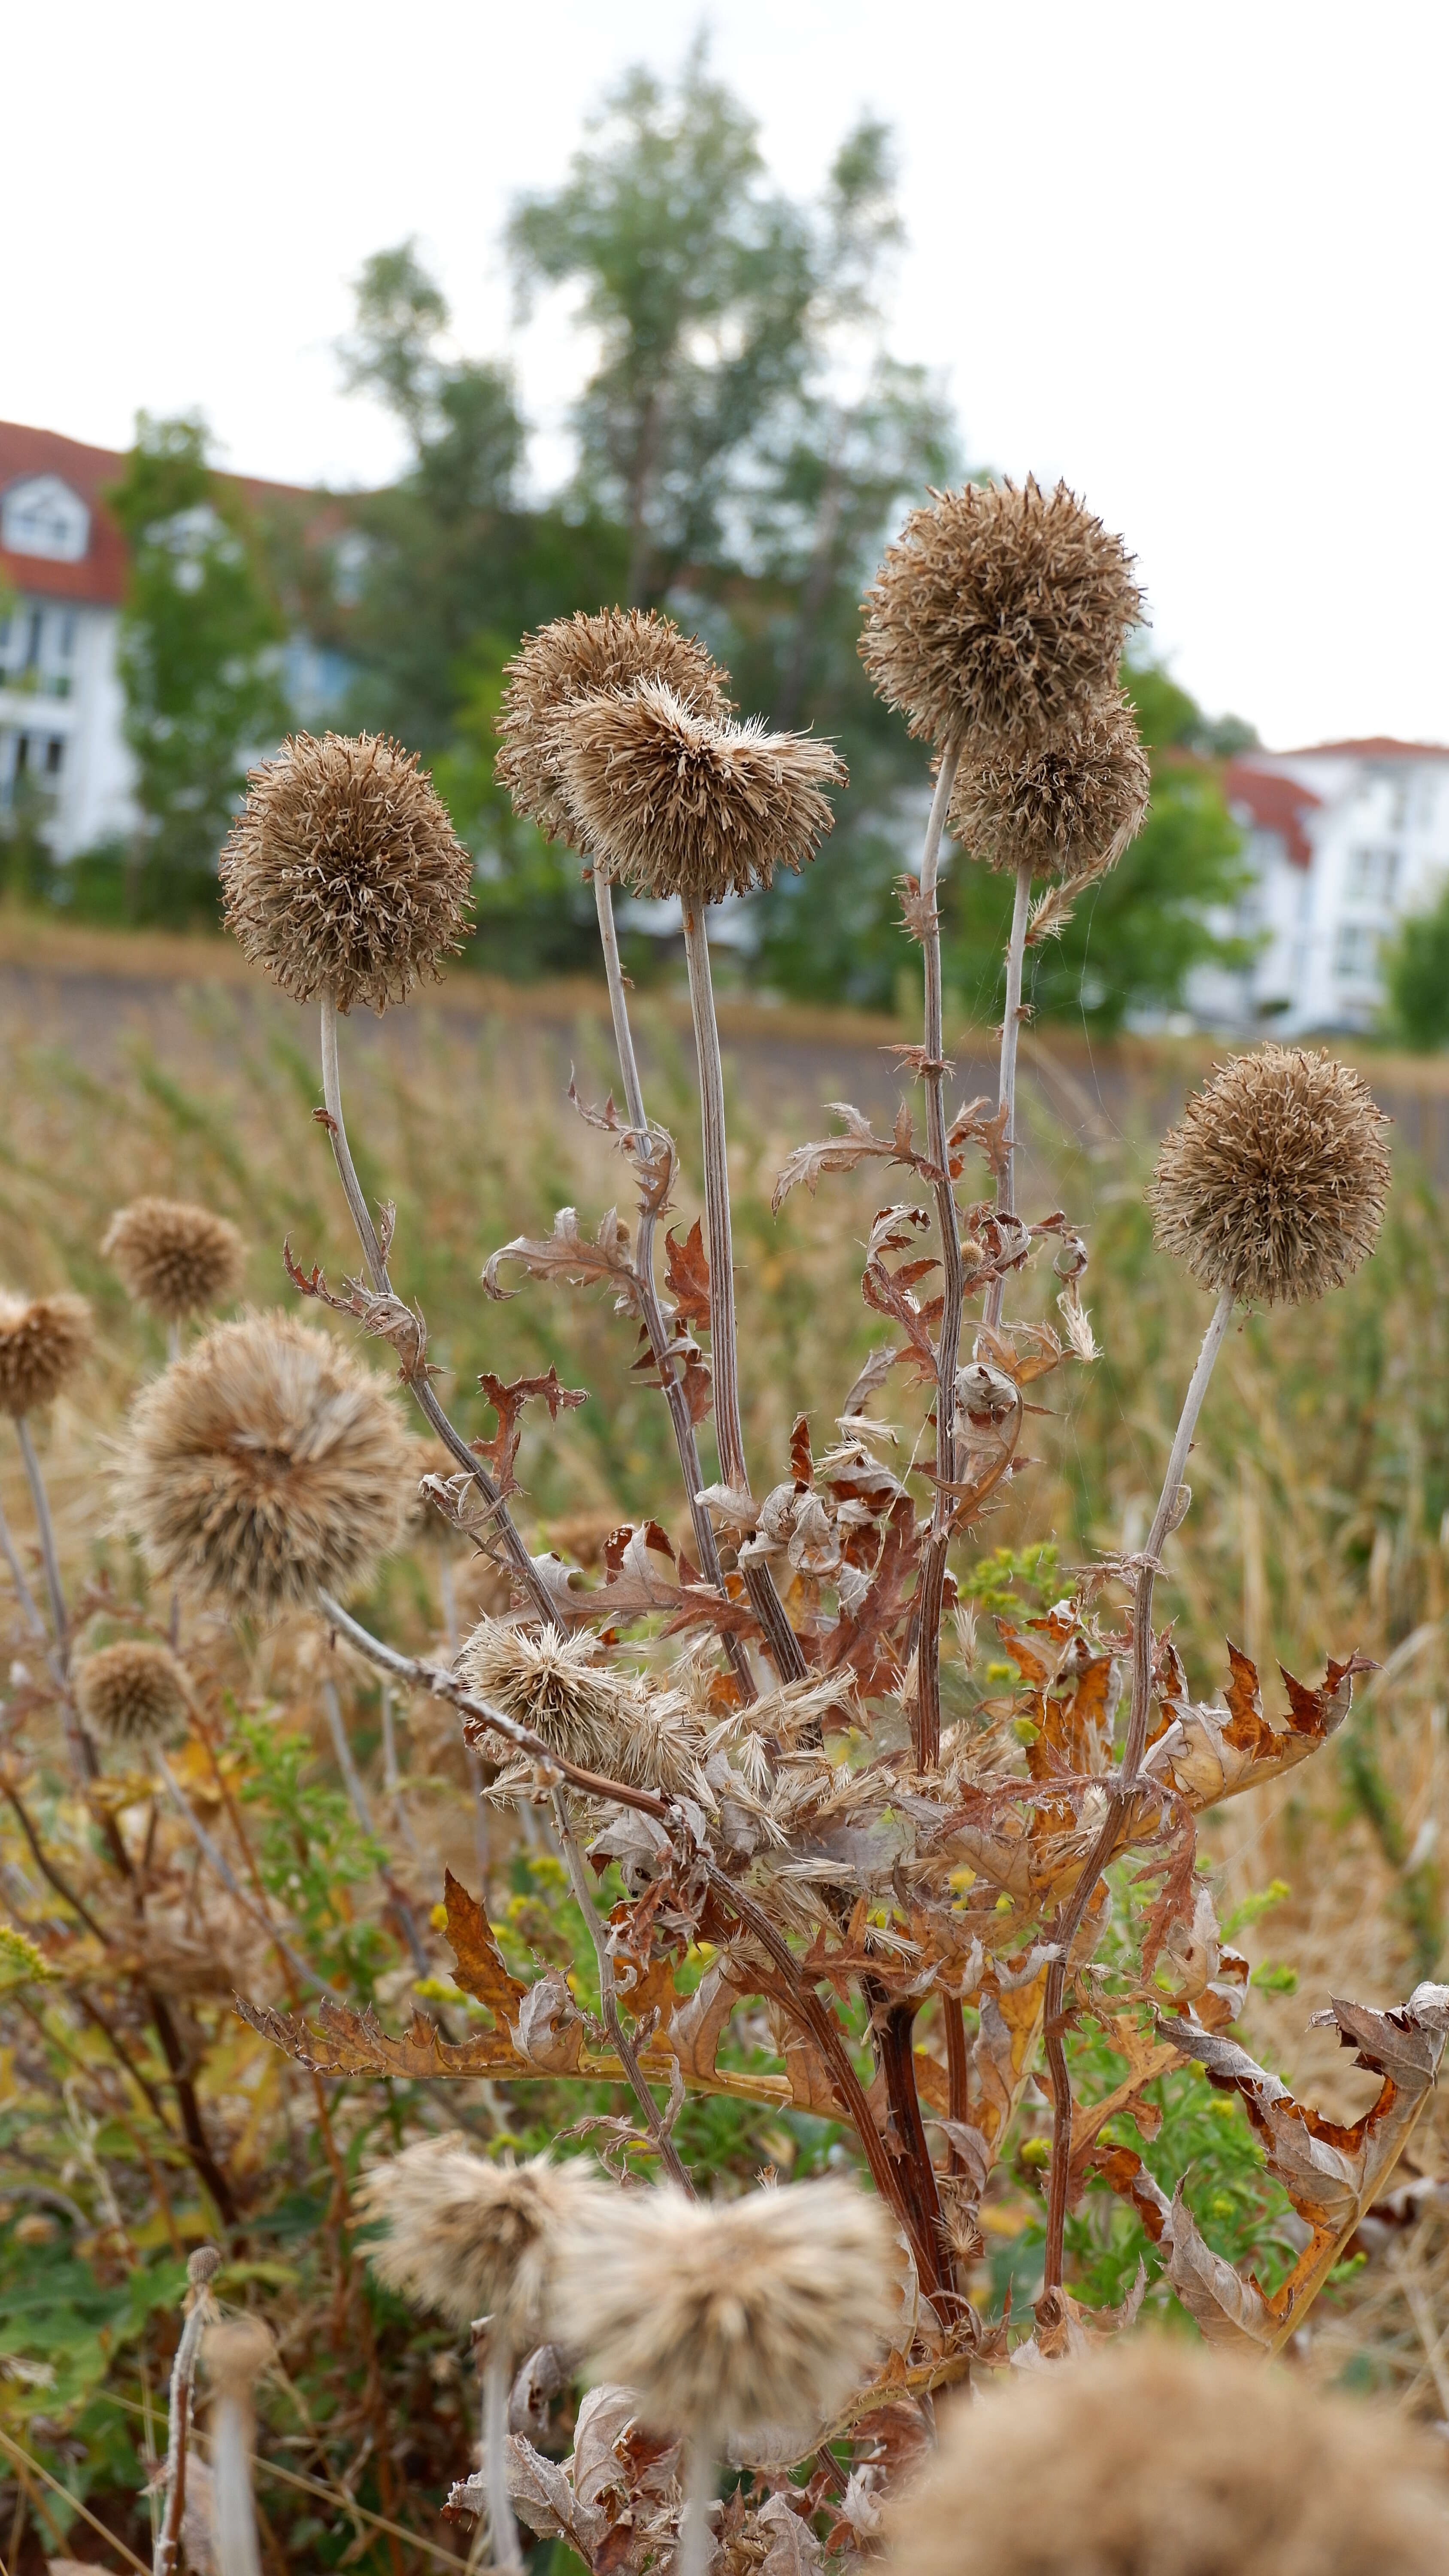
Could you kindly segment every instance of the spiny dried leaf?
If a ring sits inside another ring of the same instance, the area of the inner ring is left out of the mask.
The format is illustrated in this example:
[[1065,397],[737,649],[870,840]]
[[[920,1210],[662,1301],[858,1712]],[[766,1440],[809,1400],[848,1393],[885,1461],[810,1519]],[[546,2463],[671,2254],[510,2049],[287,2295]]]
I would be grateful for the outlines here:
[[586,1240],[580,1233],[577,1210],[566,1206],[556,1213],[553,1235],[546,1239],[515,1238],[490,1256],[481,1277],[487,1296],[499,1302],[519,1293],[501,1288],[497,1276],[500,1264],[514,1259],[533,1277],[577,1287],[610,1284],[618,1289],[617,1311],[639,1312],[638,1279],[630,1254],[628,1231],[613,1208],[606,1211],[592,1240]]
[[904,1102],[899,1106],[892,1138],[877,1138],[867,1118],[849,1102],[831,1100],[825,1106],[844,1123],[844,1134],[839,1137],[803,1144],[792,1151],[776,1182],[771,1204],[776,1216],[790,1191],[802,1182],[814,1196],[822,1174],[855,1170],[863,1161],[875,1158],[914,1168],[920,1161],[912,1146],[912,1113]]
[[447,1920],[447,1939],[456,1959],[452,1977],[461,1990],[488,2006],[501,2027],[507,2028],[515,2016],[527,1989],[507,1970],[483,1902],[473,1897],[445,1866],[444,1901]]
[[710,1283],[708,1263],[702,1240],[701,1221],[697,1218],[682,1242],[673,1228],[666,1233],[666,1285],[673,1302],[670,1317],[676,1330],[691,1324],[707,1331],[710,1325]]
[[1277,1777],[1315,1752],[1341,1727],[1350,1712],[1354,1677],[1376,1667],[1356,1652],[1342,1663],[1328,1659],[1324,1684],[1311,1690],[1283,1672],[1290,1703],[1288,1728],[1275,1730],[1264,1717],[1256,1667],[1228,1640],[1231,1673],[1226,1710],[1188,1703],[1176,1651],[1169,1648],[1159,1693],[1167,1724],[1152,1746],[1142,1768],[1151,1778],[1169,1784],[1199,1810]]
[[587,1401],[587,1391],[566,1388],[560,1382],[554,1365],[543,1375],[521,1377],[506,1384],[490,1371],[479,1376],[479,1388],[495,1411],[498,1426],[493,1438],[477,1444],[504,1496],[514,1489],[513,1469],[521,1439],[523,1412],[528,1402],[538,1398],[546,1404],[550,1420],[556,1420],[561,1410],[574,1410]]

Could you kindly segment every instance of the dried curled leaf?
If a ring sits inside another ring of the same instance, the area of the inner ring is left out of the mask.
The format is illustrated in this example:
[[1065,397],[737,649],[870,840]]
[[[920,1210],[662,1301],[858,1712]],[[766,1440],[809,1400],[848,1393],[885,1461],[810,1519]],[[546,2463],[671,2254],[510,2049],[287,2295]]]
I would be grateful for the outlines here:
[[579,1288],[608,1283],[617,1289],[616,1311],[639,1312],[639,1283],[630,1254],[628,1230],[613,1207],[606,1211],[592,1240],[581,1235],[577,1210],[568,1205],[557,1212],[552,1235],[547,1239],[514,1238],[491,1255],[481,1275],[486,1295],[499,1302],[519,1293],[501,1287],[498,1278],[499,1266],[506,1261],[517,1261],[533,1277]]
[[1160,1703],[1168,1723],[1151,1747],[1143,1767],[1148,1776],[1171,1786],[1194,1807],[1202,1809],[1280,1775],[1320,1748],[1343,1724],[1350,1711],[1354,1677],[1375,1667],[1357,1652],[1341,1663],[1328,1659],[1324,1684],[1311,1690],[1283,1671],[1290,1706],[1286,1728],[1272,1726],[1264,1716],[1257,1670],[1249,1658],[1228,1640],[1231,1674],[1225,1708],[1188,1703],[1180,1661],[1170,1644],[1161,1659]]

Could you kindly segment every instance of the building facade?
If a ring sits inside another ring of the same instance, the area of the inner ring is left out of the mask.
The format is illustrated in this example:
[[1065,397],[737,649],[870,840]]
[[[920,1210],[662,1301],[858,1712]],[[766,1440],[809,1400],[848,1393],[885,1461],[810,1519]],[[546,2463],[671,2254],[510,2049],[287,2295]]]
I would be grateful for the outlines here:
[[1241,904],[1220,926],[1256,942],[1255,962],[1239,975],[1205,969],[1194,978],[1189,997],[1193,1017],[1206,1026],[1296,1035],[1336,1029],[1366,1031],[1375,1024],[1383,1001],[1382,946],[1404,916],[1429,909],[1449,880],[1449,748],[1370,737],[1277,754],[1253,750],[1228,763],[1224,785],[1230,808],[1243,830],[1252,882]]

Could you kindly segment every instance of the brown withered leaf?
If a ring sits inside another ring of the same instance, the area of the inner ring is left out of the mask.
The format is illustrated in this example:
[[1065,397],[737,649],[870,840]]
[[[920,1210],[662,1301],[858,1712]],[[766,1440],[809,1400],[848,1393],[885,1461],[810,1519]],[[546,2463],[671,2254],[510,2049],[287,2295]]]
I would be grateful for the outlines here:
[[444,1902],[447,1920],[446,1935],[455,1960],[453,1979],[460,1989],[486,2005],[494,2014],[500,2027],[506,2029],[515,2017],[526,1989],[506,1967],[485,1908],[445,1866]]
[[1228,1641],[1231,1672],[1226,1708],[1193,1704],[1185,1699],[1180,1663],[1171,1648],[1164,1657],[1159,1701],[1168,1723],[1154,1741],[1143,1765],[1146,1775],[1172,1785],[1195,1808],[1205,1808],[1281,1775],[1321,1747],[1341,1726],[1351,1710],[1353,1678],[1376,1667],[1356,1651],[1342,1664],[1329,1657],[1324,1684],[1311,1690],[1283,1672],[1290,1703],[1287,1728],[1274,1729],[1264,1717],[1257,1670],[1247,1656]]
[[234,2008],[243,2020],[304,2067],[327,2076],[361,2074],[417,2080],[469,2076],[522,2076],[540,2072],[518,2054],[507,2031],[490,2029],[457,2044],[445,2041],[429,2016],[417,2011],[406,2033],[396,2039],[385,2031],[370,2006],[357,2010],[323,1998],[316,2008],[318,2027],[311,2027],[302,2013],[285,2013],[236,1998]]
[[703,1245],[701,1220],[696,1219],[683,1241],[673,1228],[666,1233],[666,1286],[673,1301],[671,1320],[676,1330],[692,1324],[708,1331],[710,1323],[710,1280],[707,1256]]
[[921,1533],[910,1498],[902,1495],[891,1508],[870,1584],[855,1613],[843,1614],[825,1642],[822,1660],[825,1671],[854,1670],[865,1695],[894,1685],[904,1664],[893,1634],[907,1617],[911,1580],[920,1554]]
[[592,1240],[581,1235],[576,1209],[566,1206],[557,1212],[552,1235],[545,1239],[515,1238],[491,1255],[481,1276],[486,1295],[499,1302],[518,1294],[499,1286],[498,1269],[506,1261],[516,1261],[532,1277],[576,1287],[610,1284],[616,1289],[616,1312],[639,1312],[638,1280],[630,1254],[629,1237],[614,1208],[606,1211]]
[[821,1175],[854,1170],[865,1160],[882,1159],[909,1168],[920,1168],[922,1159],[913,1148],[913,1123],[910,1108],[903,1101],[898,1108],[892,1137],[877,1137],[866,1117],[848,1101],[826,1102],[827,1109],[844,1123],[842,1135],[800,1145],[792,1151],[777,1180],[770,1205],[777,1216],[789,1192],[802,1182],[814,1196]]
[[587,1401],[587,1391],[568,1389],[559,1381],[555,1365],[542,1376],[522,1377],[506,1384],[492,1372],[481,1373],[477,1384],[496,1414],[497,1428],[492,1439],[475,1444],[490,1466],[504,1496],[514,1491],[513,1469],[521,1437],[523,1412],[528,1402],[537,1398],[545,1403],[551,1420],[556,1420],[560,1411],[576,1409]]
[[799,1485],[807,1487],[813,1483],[815,1471],[811,1446],[808,1415],[801,1413],[796,1418],[792,1427],[790,1442],[790,1465],[791,1475]]
[[710,1966],[694,1994],[677,2004],[662,2035],[687,2082],[708,2083],[714,2078],[716,2056],[721,2037],[740,1998],[738,1988],[726,1977],[724,1964],[717,1962]]

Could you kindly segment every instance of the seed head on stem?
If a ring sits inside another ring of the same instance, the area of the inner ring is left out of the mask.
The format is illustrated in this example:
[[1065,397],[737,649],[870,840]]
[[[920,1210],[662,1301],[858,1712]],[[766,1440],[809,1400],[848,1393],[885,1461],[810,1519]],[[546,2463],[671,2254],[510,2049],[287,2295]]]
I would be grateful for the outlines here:
[[179,1323],[211,1307],[229,1302],[240,1290],[246,1250],[237,1227],[205,1207],[147,1195],[114,1212],[99,1247],[103,1258],[109,1259],[131,1298],[164,1323]]
[[87,1357],[92,1345],[91,1315],[86,1300],[67,1292],[29,1299],[0,1291],[0,1409],[18,1420],[50,1406]]
[[671,620],[653,611],[613,609],[556,620],[527,639],[507,669],[499,728],[503,746],[496,764],[496,778],[508,789],[517,812],[534,821],[550,840],[573,840],[578,826],[562,791],[559,728],[578,699],[629,689],[644,678],[663,681],[683,704],[709,719],[731,714],[724,676],[698,638],[686,637]]
[[72,1669],[72,1685],[78,1710],[89,1731],[103,1742],[118,1748],[142,1748],[161,1741],[186,1724],[191,1708],[190,1685],[183,1667],[165,1644],[127,1637],[78,1659]]
[[977,735],[959,765],[947,826],[969,855],[1000,871],[1026,864],[1033,875],[1099,876],[1112,867],[1143,825],[1150,791],[1150,770],[1129,704],[1117,693],[1094,703],[1077,722],[1044,740],[1022,744]]

